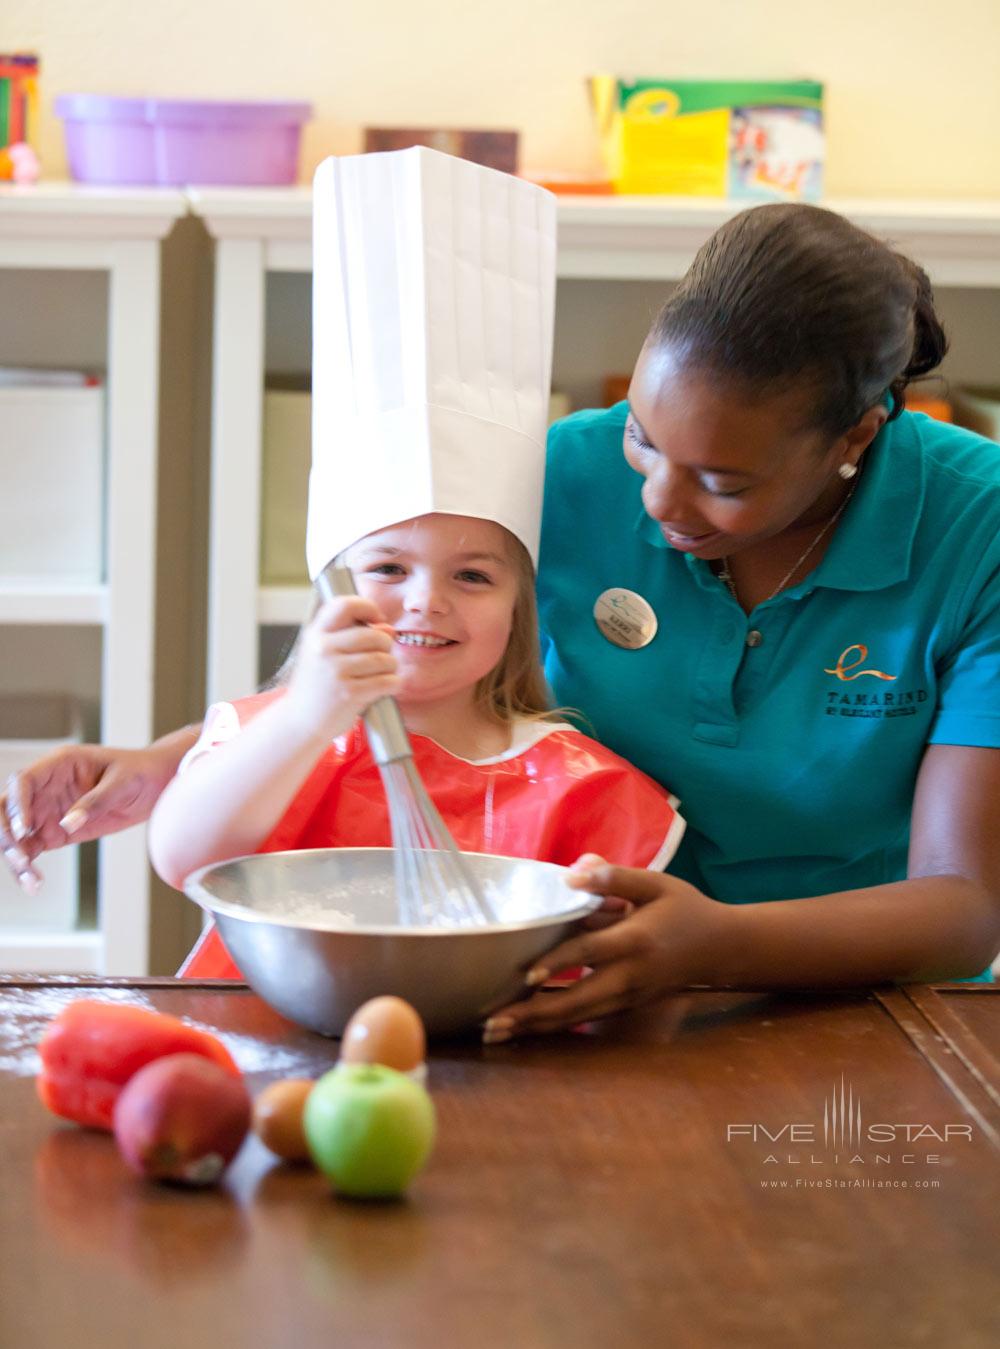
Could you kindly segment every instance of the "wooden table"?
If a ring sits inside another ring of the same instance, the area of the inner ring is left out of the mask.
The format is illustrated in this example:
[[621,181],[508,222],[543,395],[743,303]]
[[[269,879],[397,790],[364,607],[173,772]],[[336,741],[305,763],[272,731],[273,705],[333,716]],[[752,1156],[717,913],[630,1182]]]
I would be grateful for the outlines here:
[[959,1349],[1000,1344],[1000,988],[950,985],[818,997],[691,993],[597,1029],[484,1049],[473,1041],[435,1046],[429,1066],[441,1133],[433,1160],[403,1203],[368,1204],[335,1199],[317,1173],[280,1164],[251,1138],[217,1191],[186,1192],[144,1183],[126,1172],[110,1137],[61,1124],[44,1111],[34,1093],[35,1044],[47,1018],[80,994],[137,1002],[189,1018],[221,1034],[256,1089],[281,1076],[318,1075],[334,1062],[336,1045],[287,1024],[242,986],[155,980],[50,980],[0,979],[0,1342],[4,1349],[354,1348],[541,1349],[636,1346],[898,1349],[946,1341]]

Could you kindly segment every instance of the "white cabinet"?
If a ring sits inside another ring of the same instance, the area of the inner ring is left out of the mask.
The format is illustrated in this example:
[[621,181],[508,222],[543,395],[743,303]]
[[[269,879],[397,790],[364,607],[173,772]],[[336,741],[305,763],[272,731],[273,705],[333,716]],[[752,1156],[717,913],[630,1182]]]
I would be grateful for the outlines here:
[[[309,294],[306,285],[286,287],[282,302],[275,280],[308,274],[311,268],[311,193],[307,188],[260,190],[190,188],[189,199],[216,241],[208,675],[208,699],[236,697],[257,684],[261,628],[299,624],[309,609],[307,589],[259,585],[262,394],[269,346],[286,362],[296,352],[302,372],[309,370]],[[666,291],[687,269],[697,249],[724,220],[743,207],[737,203],[639,198],[570,198],[560,201],[555,364],[554,382],[585,406],[596,397],[598,373],[627,372]],[[826,203],[919,261],[928,270],[957,340],[953,375],[977,383],[1000,383],[994,354],[1000,347],[1000,202],[924,202],[843,200]]]
[[[86,677],[88,661],[94,668],[96,688],[86,690],[100,702],[100,738],[112,744],[139,746],[148,743],[153,733],[153,661],[160,299],[160,242],[188,208],[182,192],[156,189],[93,189],[63,184],[44,184],[34,188],[0,187],[0,296],[0,364],[72,365],[84,353],[106,378],[105,561],[104,580],[90,584],[0,582],[0,683],[24,685],[29,679],[50,689]],[[138,974],[147,971],[150,885],[144,830],[132,829],[100,843],[96,925],[62,933],[0,931],[0,968]],[[76,304],[81,293],[94,301],[94,309]]]

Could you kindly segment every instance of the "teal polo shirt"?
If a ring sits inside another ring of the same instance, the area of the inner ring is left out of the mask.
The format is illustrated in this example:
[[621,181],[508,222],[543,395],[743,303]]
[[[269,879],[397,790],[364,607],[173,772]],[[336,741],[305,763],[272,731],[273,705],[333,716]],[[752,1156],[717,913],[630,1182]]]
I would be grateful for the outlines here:
[[[538,589],[546,673],[558,704],[580,711],[593,734],[678,795],[689,827],[670,870],[721,901],[736,903],[811,896],[905,878],[912,799],[922,754],[929,743],[1000,747],[1000,446],[959,428],[906,412],[883,428],[869,449],[859,485],[819,566],[806,579],[745,614],[704,560],[673,550],[641,506],[641,478],[623,459],[622,441],[628,406],[622,402],[608,410],[577,412],[550,430]],[[629,651],[607,641],[592,618],[596,599],[613,586],[644,596],[658,616],[658,631],[649,646]]]

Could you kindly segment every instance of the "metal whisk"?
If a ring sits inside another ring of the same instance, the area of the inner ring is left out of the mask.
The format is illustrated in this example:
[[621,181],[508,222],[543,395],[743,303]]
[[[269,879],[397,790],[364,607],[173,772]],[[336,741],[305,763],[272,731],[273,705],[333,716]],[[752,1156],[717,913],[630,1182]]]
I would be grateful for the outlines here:
[[[400,919],[406,926],[481,926],[498,921],[498,915],[464,861],[422,781],[414,763],[411,747],[398,705],[390,696],[376,700],[363,715],[367,738],[382,779],[388,803],[394,860],[395,885]],[[316,579],[317,588],[323,599],[357,594],[352,572],[335,560]]]

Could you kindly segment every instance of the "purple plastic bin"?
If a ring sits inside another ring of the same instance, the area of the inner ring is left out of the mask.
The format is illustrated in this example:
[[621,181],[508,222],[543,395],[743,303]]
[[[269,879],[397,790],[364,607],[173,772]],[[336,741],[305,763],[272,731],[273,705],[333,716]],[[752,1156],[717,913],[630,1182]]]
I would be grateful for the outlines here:
[[75,180],[96,184],[217,185],[282,185],[296,182],[301,126],[311,115],[311,105],[300,102],[222,102],[125,98],[83,94],[59,96],[54,103],[57,114],[64,120],[70,171]]
[[55,101],[55,110],[65,121],[67,148],[71,174],[77,180],[102,184],[153,184],[157,182],[152,126],[146,117],[147,100],[143,99],[113,98],[90,95],[59,96]]

